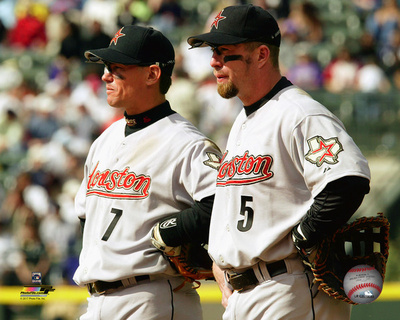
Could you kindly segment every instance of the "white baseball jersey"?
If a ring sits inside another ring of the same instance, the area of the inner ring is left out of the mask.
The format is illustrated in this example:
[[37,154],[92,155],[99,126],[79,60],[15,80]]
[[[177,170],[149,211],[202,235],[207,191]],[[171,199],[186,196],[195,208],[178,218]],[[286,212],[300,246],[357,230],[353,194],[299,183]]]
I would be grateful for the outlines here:
[[303,91],[294,86],[289,86],[279,92],[261,107],[247,117],[244,110],[239,114],[232,127],[217,178],[217,187],[210,228],[209,252],[215,262],[222,268],[240,269],[250,267],[261,260],[271,262],[283,259],[296,252],[290,236],[290,231],[306,213],[313,202],[313,198],[320,193],[329,182],[345,176],[358,176],[370,179],[369,167],[365,158],[346,131],[342,123],[333,114]]
[[138,275],[149,275],[163,273],[176,274],[162,255],[151,243],[151,229],[161,219],[190,207],[194,202],[214,194],[215,190],[216,169],[221,156],[217,147],[186,120],[178,114],[174,113],[128,136],[124,136],[125,120],[121,119],[104,131],[91,147],[85,165],[84,178],[75,203],[78,217],[86,220],[83,237],[83,246],[78,267],[73,280],[80,285],[100,280],[105,281],[113,281]]

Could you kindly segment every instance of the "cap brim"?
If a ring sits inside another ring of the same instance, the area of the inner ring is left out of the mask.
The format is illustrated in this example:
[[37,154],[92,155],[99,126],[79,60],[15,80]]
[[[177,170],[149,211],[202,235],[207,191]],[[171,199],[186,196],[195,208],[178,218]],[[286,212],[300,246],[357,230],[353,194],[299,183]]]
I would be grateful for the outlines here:
[[226,45],[237,44],[245,42],[249,39],[246,38],[238,37],[230,35],[225,33],[219,32],[212,32],[190,37],[187,40],[188,44],[193,48],[205,46],[215,46]]
[[115,50],[108,48],[103,48],[101,49],[89,50],[84,53],[85,58],[90,62],[97,63],[102,63],[102,61],[127,65],[133,65],[138,64],[141,62],[140,61],[132,58],[116,50]]

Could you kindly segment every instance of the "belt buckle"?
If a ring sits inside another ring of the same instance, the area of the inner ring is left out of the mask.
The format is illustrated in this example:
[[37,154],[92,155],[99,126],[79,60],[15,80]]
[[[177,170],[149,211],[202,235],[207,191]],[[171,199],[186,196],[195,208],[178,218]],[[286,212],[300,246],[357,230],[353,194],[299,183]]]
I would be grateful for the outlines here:
[[232,281],[231,280],[231,279],[235,280],[244,276],[243,275],[242,273],[238,273],[234,271],[227,271],[228,282]]
[[245,273],[239,273],[230,270],[230,271],[227,272],[228,282],[233,288],[239,292],[248,287],[254,284],[255,283],[250,283],[247,278]]
[[104,294],[105,292],[106,294],[106,290],[100,291],[97,287],[96,282],[91,283],[87,284],[89,293],[91,294],[96,293],[100,295]]

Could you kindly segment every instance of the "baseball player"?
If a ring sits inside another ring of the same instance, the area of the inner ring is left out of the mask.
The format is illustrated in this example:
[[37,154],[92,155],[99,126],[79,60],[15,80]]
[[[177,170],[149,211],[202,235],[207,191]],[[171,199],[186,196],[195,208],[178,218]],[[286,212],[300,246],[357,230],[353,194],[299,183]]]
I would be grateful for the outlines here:
[[281,75],[279,67],[280,30],[274,18],[260,7],[249,5],[227,6],[217,15],[212,23],[210,32],[188,38],[188,43],[193,47],[210,46],[213,52],[211,62],[218,85],[218,93],[225,98],[238,97],[244,106],[231,129],[217,178],[217,187],[210,228],[209,252],[215,264],[214,272],[223,294],[222,304],[227,307],[222,319],[310,319],[350,319],[350,305],[337,301],[312,285],[312,276],[302,263],[298,250],[309,256],[324,236],[331,234],[348,221],[361,203],[364,196],[369,190],[370,171],[366,160],[339,120],[323,106]]
[[189,242],[207,243],[210,217],[215,189],[215,181],[221,154],[215,144],[204,136],[189,122],[172,110],[165,96],[171,83],[171,76],[174,65],[174,48],[163,34],[152,28],[132,25],[122,27],[111,40],[109,47],[84,52],[89,62],[102,63],[106,66],[102,79],[106,85],[108,105],[125,110],[125,118],[115,122],[94,141],[88,154],[84,169],[84,178],[76,198],[75,207],[83,226],[83,245],[74,279],[79,286],[87,286],[90,293],[87,311],[80,319],[155,319],[159,320],[202,319],[201,305],[196,291],[167,261],[162,252],[152,245],[152,234],[167,249]]

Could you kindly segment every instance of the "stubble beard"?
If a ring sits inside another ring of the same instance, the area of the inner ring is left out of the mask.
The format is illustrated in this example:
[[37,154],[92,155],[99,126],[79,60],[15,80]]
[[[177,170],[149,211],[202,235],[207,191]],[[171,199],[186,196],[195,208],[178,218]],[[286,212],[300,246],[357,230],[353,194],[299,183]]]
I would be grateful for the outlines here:
[[235,97],[238,93],[239,90],[238,89],[230,80],[228,83],[220,84],[218,84],[217,90],[220,96],[226,99],[229,99]]

